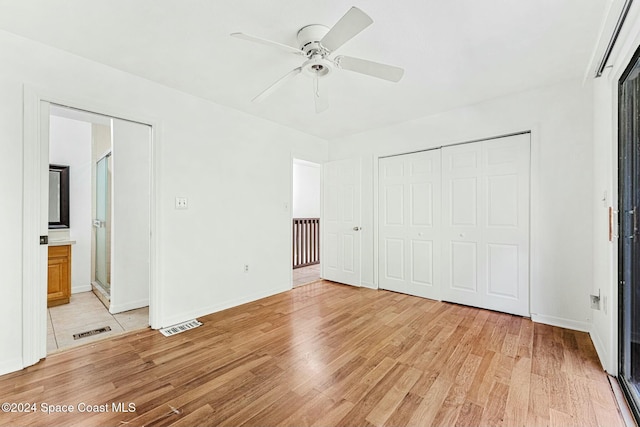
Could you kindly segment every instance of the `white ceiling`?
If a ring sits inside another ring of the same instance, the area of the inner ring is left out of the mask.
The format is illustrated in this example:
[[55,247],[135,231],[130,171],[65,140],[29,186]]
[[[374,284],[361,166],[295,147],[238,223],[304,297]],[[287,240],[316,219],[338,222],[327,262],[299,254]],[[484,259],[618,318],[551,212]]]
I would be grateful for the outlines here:
[[[0,28],[181,90],[326,139],[330,139],[443,111],[507,94],[584,76],[596,44],[601,25],[611,0],[337,0],[325,1],[293,0],[180,0],[0,0]],[[404,67],[406,71],[401,83],[393,83],[339,69],[326,79],[330,100],[330,109],[317,115],[314,111],[312,81],[302,74],[261,104],[250,103],[252,98],[290,70],[300,65],[303,58],[261,45],[230,37],[230,33],[239,31],[295,46],[297,29],[314,22],[331,26],[352,6],[358,6],[373,18],[373,24],[341,48],[338,53]]]

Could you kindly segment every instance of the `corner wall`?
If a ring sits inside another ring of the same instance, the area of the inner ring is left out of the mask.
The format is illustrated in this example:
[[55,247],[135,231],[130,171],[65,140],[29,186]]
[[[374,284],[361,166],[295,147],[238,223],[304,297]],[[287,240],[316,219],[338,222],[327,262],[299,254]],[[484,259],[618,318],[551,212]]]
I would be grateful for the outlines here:
[[567,81],[556,85],[513,95],[384,128],[330,141],[329,158],[333,160],[355,156],[362,158],[362,212],[362,285],[376,287],[374,243],[375,180],[377,176],[377,160],[379,156],[404,153],[523,131],[532,130],[532,182],[530,302],[533,320],[585,331],[590,330],[592,313],[588,303],[592,280],[593,238],[592,215],[593,158],[592,141],[592,87],[579,81]]

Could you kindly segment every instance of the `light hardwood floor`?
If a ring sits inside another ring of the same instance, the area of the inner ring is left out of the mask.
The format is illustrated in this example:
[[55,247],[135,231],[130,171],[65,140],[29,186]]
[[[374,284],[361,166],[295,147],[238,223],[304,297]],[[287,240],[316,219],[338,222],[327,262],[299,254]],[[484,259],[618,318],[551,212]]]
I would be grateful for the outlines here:
[[[396,293],[344,286],[322,281],[202,318],[203,326],[168,338],[153,330],[132,333],[52,355],[37,365],[0,378],[0,395],[3,401],[75,405],[76,412],[46,415],[41,412],[22,414],[0,413],[0,425],[131,426],[227,426],[244,425],[267,426],[417,426],[442,425],[623,426],[608,382],[587,334],[535,323],[520,317],[419,298]],[[79,403],[89,404],[134,403],[136,412],[79,413]]]

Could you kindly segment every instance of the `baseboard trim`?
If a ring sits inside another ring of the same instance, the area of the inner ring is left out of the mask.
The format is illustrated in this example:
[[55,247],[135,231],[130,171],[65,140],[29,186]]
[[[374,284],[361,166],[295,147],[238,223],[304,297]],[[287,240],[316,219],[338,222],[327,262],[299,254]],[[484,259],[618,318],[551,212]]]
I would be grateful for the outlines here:
[[14,359],[6,361],[0,363],[0,375],[4,375],[10,373],[20,371],[24,367],[22,361],[23,363],[22,359]]
[[588,332],[593,343],[601,364],[604,370],[608,372],[609,362],[609,354],[599,335],[592,330]]
[[75,287],[72,285],[71,295],[75,294],[79,293],[92,291],[92,287],[90,283],[89,285],[75,286]]
[[109,311],[111,314],[115,314],[148,306],[149,304],[149,299],[140,300],[126,303],[125,304],[115,305],[112,299],[110,302]]
[[182,322],[211,314],[251,302],[291,290],[291,287],[288,286],[276,288],[228,301],[224,303],[195,310],[187,313],[183,313],[178,315],[170,316],[160,321],[160,328],[171,326]]
[[591,332],[591,324],[587,322],[583,322],[570,319],[561,318],[553,316],[543,315],[531,313],[531,320],[537,323],[541,323],[549,325],[554,326],[585,332]]

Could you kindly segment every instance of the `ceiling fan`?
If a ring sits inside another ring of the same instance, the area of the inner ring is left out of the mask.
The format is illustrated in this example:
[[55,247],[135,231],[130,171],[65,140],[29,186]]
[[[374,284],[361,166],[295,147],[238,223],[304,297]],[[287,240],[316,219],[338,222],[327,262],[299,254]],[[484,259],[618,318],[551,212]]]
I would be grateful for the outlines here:
[[328,99],[326,89],[320,90],[319,81],[330,74],[336,69],[342,69],[375,77],[394,82],[398,82],[402,77],[405,71],[401,68],[348,56],[337,56],[331,60],[330,56],[339,48],[373,23],[372,19],[360,9],[353,7],[331,28],[318,24],[308,25],[300,29],[297,34],[299,48],[239,32],[232,33],[231,36],[242,39],[278,48],[284,51],[302,56],[307,58],[302,65],[290,71],[254,98],[253,103],[262,101],[299,74],[305,74],[313,79],[313,84],[316,114],[328,109]]

